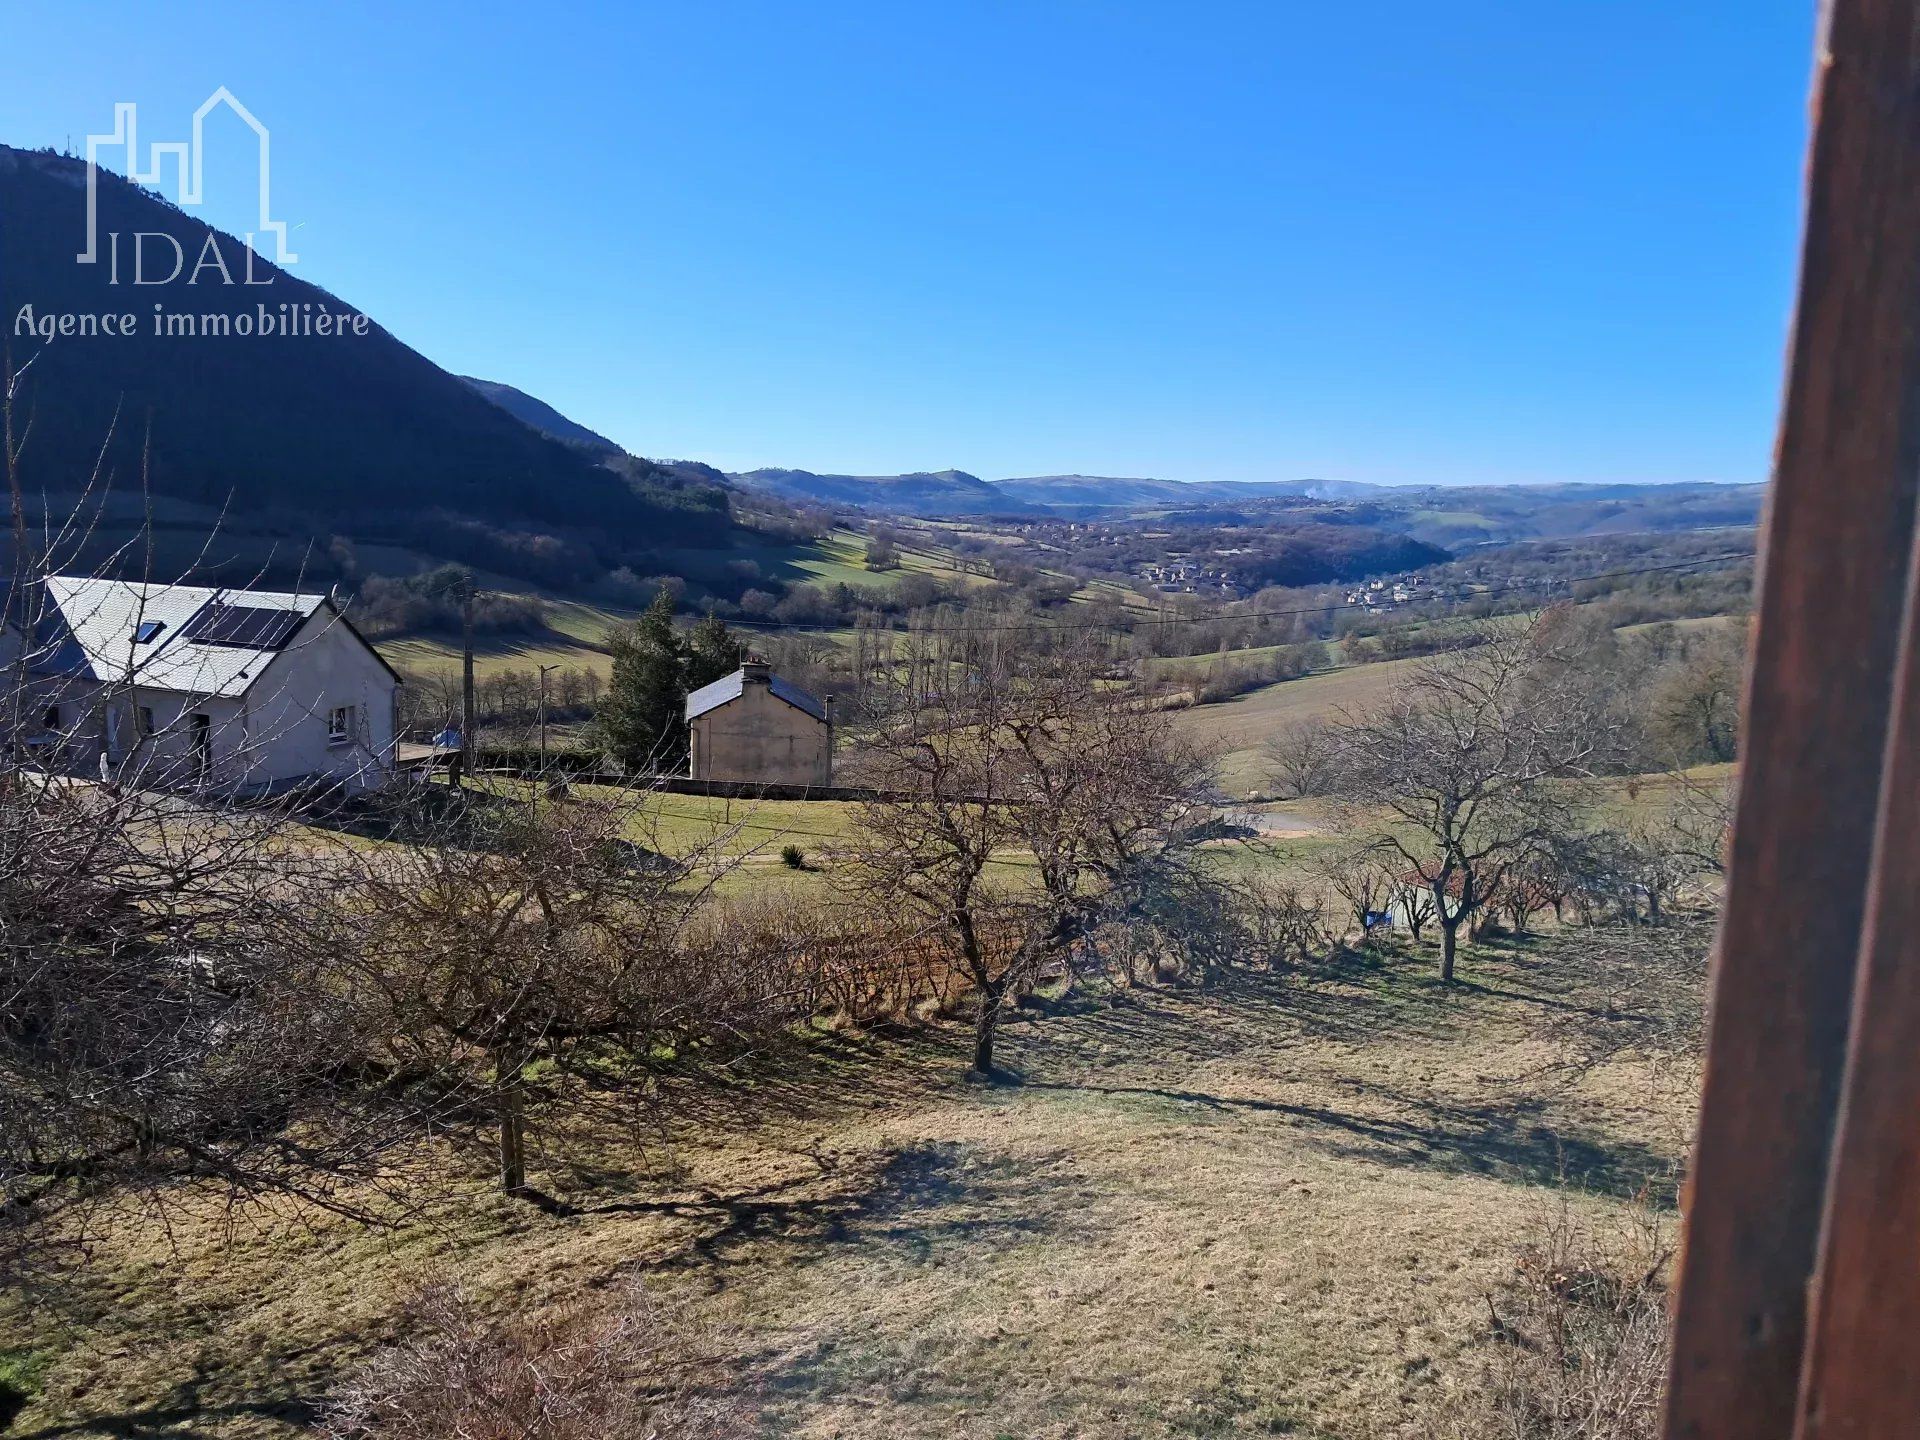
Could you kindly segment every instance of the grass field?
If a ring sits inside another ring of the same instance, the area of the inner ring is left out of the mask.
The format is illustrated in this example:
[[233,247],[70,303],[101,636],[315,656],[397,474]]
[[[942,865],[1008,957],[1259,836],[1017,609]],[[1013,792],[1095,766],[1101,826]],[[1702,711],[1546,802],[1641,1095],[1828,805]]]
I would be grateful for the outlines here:
[[1221,787],[1231,796],[1261,789],[1268,784],[1261,750],[1267,739],[1290,725],[1312,718],[1328,718],[1343,707],[1359,710],[1385,694],[1418,661],[1400,660],[1334,669],[1267,686],[1231,700],[1177,711],[1175,724],[1183,733],[1219,754]]
[[894,1040],[822,1039],[807,1059],[749,1072],[660,1132],[539,1134],[535,1184],[586,1208],[560,1215],[486,1194],[487,1155],[448,1147],[420,1158],[445,1185],[439,1203],[391,1233],[324,1217],[235,1225],[215,1207],[167,1232],[128,1214],[100,1234],[85,1284],[57,1310],[0,1313],[0,1350],[40,1388],[10,1433],[25,1436],[294,1437],[346,1368],[394,1333],[399,1299],[426,1276],[454,1276],[496,1313],[579,1301],[608,1306],[638,1282],[708,1356],[703,1382],[740,1400],[757,1420],[736,1433],[821,1440],[1127,1440],[1255,1434],[1370,1440],[1420,1436],[1435,1407],[1478,1384],[1490,1346],[1489,1305],[1523,1245],[1561,1206],[1603,1224],[1649,1181],[1655,1207],[1669,1206],[1698,1083],[1692,1065],[1602,1043],[1613,1024],[1592,989],[1589,931],[1524,949],[1469,951],[1460,987],[1433,984],[1430,955],[1388,956],[1292,977],[1239,973],[1210,984],[1077,997],[1010,1020],[1002,1049],[1018,1081],[986,1089],[961,1083],[963,1027],[948,1024]]
[[[610,673],[611,659],[606,649],[606,636],[613,627],[631,620],[639,611],[574,601],[548,600],[548,632],[540,635],[480,635],[475,640],[475,670],[479,677],[505,670],[529,671],[542,664],[597,672],[603,679]],[[379,640],[375,647],[397,669],[419,673],[458,671],[462,660],[458,637],[421,636]]]
[[[968,587],[989,583],[984,578],[957,572],[941,554],[903,545],[898,570],[871,572],[864,565],[866,536],[840,528],[818,541],[802,545],[740,547],[723,553],[725,562],[750,561],[768,578],[783,582],[829,586],[842,583],[874,591],[890,591],[908,574],[926,574]],[[638,609],[542,596],[548,608],[548,631],[535,635],[481,635],[475,641],[476,673],[482,676],[504,670],[529,670],[543,664],[595,671],[604,678],[611,669],[606,637],[611,628],[636,618]],[[423,673],[457,670],[461,662],[459,636],[435,634],[381,639],[376,648],[399,669]],[[809,631],[810,638],[834,643],[845,631]]]
[[[581,800],[608,800],[629,807],[625,833],[638,844],[680,858],[704,855],[724,869],[714,887],[720,896],[804,895],[819,898],[834,893],[843,875],[844,847],[859,825],[859,803],[827,800],[777,801],[618,791],[603,786],[575,785],[572,793]],[[1018,886],[1030,883],[1034,864],[1030,855],[1009,852],[989,863],[988,876],[999,883]],[[499,777],[485,777],[480,783],[492,791],[524,799],[533,793],[528,783]],[[789,843],[803,851],[803,868],[789,867],[781,852]]]

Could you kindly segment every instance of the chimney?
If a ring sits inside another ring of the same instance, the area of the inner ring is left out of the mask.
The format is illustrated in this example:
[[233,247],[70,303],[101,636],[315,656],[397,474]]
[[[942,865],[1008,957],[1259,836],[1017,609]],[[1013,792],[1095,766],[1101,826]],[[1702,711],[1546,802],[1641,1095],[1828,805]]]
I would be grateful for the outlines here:
[[766,661],[756,656],[749,656],[742,662],[741,671],[744,684],[765,686],[770,684],[771,676],[771,665]]

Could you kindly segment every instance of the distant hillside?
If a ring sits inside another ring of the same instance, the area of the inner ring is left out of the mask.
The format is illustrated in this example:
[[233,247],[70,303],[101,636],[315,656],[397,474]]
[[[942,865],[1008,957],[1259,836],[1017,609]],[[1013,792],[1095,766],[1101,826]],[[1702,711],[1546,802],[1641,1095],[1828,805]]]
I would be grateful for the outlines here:
[[596,453],[623,454],[623,447],[569,418],[545,402],[511,385],[470,376],[458,376],[464,382],[523,423],[551,437]]
[[764,469],[729,477],[737,483],[800,502],[910,517],[1054,517],[1076,519],[1140,517],[1184,525],[1269,525],[1327,513],[1401,532],[1440,546],[1640,531],[1655,532],[1756,524],[1765,491],[1761,485],[1681,484],[1563,484],[1484,486],[1381,485],[1319,478],[1239,482],[1072,475],[1031,476],[989,481],[958,470],[891,476],[826,475],[794,469]]
[[[733,530],[725,491],[634,459],[614,470],[581,449],[543,435],[371,322],[361,334],[260,334],[260,316],[352,316],[349,304],[256,257],[246,285],[247,248],[158,197],[104,171],[98,187],[101,235],[148,233],[146,279],[164,282],[133,286],[131,243],[121,245],[117,286],[104,239],[101,264],[75,263],[85,236],[85,167],[72,158],[0,146],[0,299],[15,368],[26,367],[16,404],[16,425],[30,428],[21,463],[29,491],[72,492],[84,485],[110,432],[103,468],[119,492],[135,489],[148,440],[152,494],[218,508],[294,537],[374,536],[507,569],[525,555],[555,573],[626,564],[641,574],[656,546],[726,545]],[[133,334],[19,335],[23,306],[35,320],[129,312],[136,321]],[[202,333],[155,333],[155,316]]]
[[1087,476],[1077,474],[1010,478],[992,482],[999,491],[1022,501],[1051,508],[1083,510],[1144,508],[1162,505],[1234,504],[1267,497],[1304,497],[1320,499],[1348,499],[1372,493],[1374,487],[1348,482],[1310,480],[1231,482],[1186,482],[1160,479]]
[[1382,487],[1362,509],[1378,508],[1419,538],[1452,548],[1462,544],[1629,533],[1656,533],[1725,527],[1742,528],[1756,525],[1766,494],[1766,486],[1699,483],[1655,484],[1620,483],[1513,486]]
[[802,470],[768,468],[731,476],[736,482],[793,500],[906,516],[981,516],[1037,513],[1036,508],[977,477],[957,470],[889,476],[822,475]]

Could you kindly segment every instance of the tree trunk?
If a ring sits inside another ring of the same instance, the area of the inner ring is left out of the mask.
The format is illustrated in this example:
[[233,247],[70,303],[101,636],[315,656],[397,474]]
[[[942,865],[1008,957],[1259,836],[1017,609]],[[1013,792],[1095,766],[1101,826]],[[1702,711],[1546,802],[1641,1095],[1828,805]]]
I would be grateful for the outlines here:
[[1004,988],[1004,983],[998,982],[980,987],[976,1011],[975,1039],[972,1071],[983,1077],[990,1077],[994,1074],[993,1053]]
[[1458,916],[1450,919],[1443,917],[1438,918],[1441,934],[1441,959],[1440,978],[1445,983],[1452,983],[1454,979],[1457,933],[1461,920]]
[[498,1151],[500,1180],[503,1192],[510,1195],[521,1194],[526,1188],[525,1174],[523,1096],[520,1064],[501,1057],[496,1065],[496,1083],[498,1090]]

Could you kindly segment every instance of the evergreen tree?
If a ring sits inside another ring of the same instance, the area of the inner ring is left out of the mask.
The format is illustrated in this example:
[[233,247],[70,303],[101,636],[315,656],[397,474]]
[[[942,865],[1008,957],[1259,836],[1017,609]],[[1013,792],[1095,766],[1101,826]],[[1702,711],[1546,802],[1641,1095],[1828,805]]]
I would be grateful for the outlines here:
[[613,662],[608,692],[598,711],[598,724],[606,750],[631,770],[678,771],[688,754],[683,702],[687,693],[687,646],[673,626],[674,601],[664,586],[640,619],[615,631],[611,638]]
[[746,646],[728,628],[722,619],[710,612],[691,632],[687,649],[685,682],[690,692],[732,673],[741,666],[746,654]]

